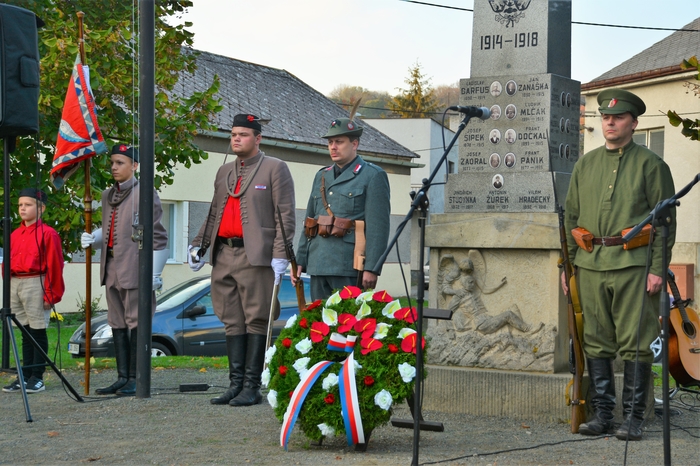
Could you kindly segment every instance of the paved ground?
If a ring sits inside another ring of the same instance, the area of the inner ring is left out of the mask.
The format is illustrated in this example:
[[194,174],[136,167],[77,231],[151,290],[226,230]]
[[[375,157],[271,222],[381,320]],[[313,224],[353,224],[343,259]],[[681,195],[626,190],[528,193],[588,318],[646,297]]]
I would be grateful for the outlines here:
[[[198,382],[220,385],[226,380],[224,371],[155,370],[152,379],[152,397],[147,399],[90,397],[83,403],[74,402],[64,391],[55,374],[48,375],[46,392],[28,395],[33,422],[27,424],[21,394],[0,393],[0,464],[162,464],[166,465],[225,464],[316,465],[336,464],[410,465],[414,452],[412,430],[385,426],[372,434],[366,453],[357,452],[339,437],[324,441],[322,446],[312,445],[296,430],[287,452],[279,446],[280,424],[267,404],[244,408],[212,406],[207,400],[221,390],[214,388],[202,393],[178,393],[179,383]],[[417,457],[421,464],[541,465],[625,465],[625,443],[612,437],[591,438],[570,434],[568,425],[543,423],[532,420],[518,420],[425,412],[425,419],[444,422],[445,432],[421,432]],[[672,463],[679,465],[700,465],[700,398],[686,395],[674,397],[670,448]],[[645,440],[628,444],[626,465],[655,465],[664,463],[662,424],[659,417],[647,425]],[[108,371],[91,377],[92,388],[110,384],[114,373]],[[82,373],[68,372],[67,377],[82,396],[83,389],[80,385]],[[400,407],[394,411],[398,417],[408,417],[408,408]],[[0,382],[4,387],[11,379],[9,374],[0,374]]]

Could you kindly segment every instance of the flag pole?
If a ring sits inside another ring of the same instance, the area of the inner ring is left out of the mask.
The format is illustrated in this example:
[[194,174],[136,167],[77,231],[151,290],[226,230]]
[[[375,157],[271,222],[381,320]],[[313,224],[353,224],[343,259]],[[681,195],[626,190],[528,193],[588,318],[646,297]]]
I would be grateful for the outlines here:
[[[90,388],[91,326],[91,293],[92,279],[91,281],[93,247],[91,246],[85,250],[86,276],[85,309],[85,362],[84,366],[85,390],[85,395],[89,395]],[[90,158],[84,159],[85,186],[84,203],[85,225],[85,231],[92,234],[92,200],[91,189]],[[81,65],[85,65],[86,59],[84,44],[84,39],[83,22],[84,12],[77,11],[79,36],[78,41],[80,55]]]

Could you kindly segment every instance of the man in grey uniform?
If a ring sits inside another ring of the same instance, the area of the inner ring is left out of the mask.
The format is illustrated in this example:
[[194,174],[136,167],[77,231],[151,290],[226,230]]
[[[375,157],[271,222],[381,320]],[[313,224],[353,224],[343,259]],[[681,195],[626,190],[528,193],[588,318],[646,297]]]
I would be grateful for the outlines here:
[[[387,246],[390,222],[390,189],[387,175],[379,166],[366,162],[356,154],[363,129],[350,119],[342,118],[333,120],[327,132],[323,137],[327,139],[330,156],[334,164],[320,170],[315,177],[306,212],[305,235],[300,239],[297,256],[299,274],[305,270],[311,277],[311,296],[313,300],[328,297],[334,290],[360,282],[362,289],[375,288],[382,266],[378,261]],[[358,234],[366,239],[363,270],[354,269]],[[363,224],[357,221],[364,221],[364,231],[359,231]],[[331,228],[326,224],[332,220]]]

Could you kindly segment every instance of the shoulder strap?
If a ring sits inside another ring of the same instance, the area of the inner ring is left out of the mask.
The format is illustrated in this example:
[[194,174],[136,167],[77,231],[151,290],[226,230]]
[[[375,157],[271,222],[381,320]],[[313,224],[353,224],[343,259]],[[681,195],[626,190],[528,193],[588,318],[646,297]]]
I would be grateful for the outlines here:
[[333,212],[332,212],[328,203],[327,202],[325,192],[325,173],[320,176],[322,177],[320,189],[323,204],[328,214],[328,215],[333,216]]

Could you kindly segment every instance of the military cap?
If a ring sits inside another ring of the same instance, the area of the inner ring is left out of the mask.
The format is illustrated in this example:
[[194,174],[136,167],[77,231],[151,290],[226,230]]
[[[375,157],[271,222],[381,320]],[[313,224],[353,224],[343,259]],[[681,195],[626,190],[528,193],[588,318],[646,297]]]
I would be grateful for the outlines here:
[[139,162],[139,157],[138,150],[130,146],[123,144],[114,145],[111,151],[111,154],[120,154],[126,156],[130,158],[135,162]]
[[363,127],[356,125],[351,119],[347,118],[339,118],[332,121],[328,130],[326,134],[322,137],[327,139],[328,138],[339,136],[355,136],[360,137],[363,131]]
[[250,114],[236,114],[233,120],[232,127],[244,127],[252,129],[257,131],[262,132],[262,127],[260,123],[260,118],[254,115]]
[[626,90],[613,88],[615,89],[608,89],[598,94],[597,101],[600,106],[598,110],[602,114],[620,114],[628,112],[632,114],[635,118],[645,113],[646,107],[643,101],[636,95]]
[[25,188],[20,191],[19,197],[29,197],[37,200],[46,205],[48,199],[46,194],[40,190],[35,188],[29,187],[30,188]]

